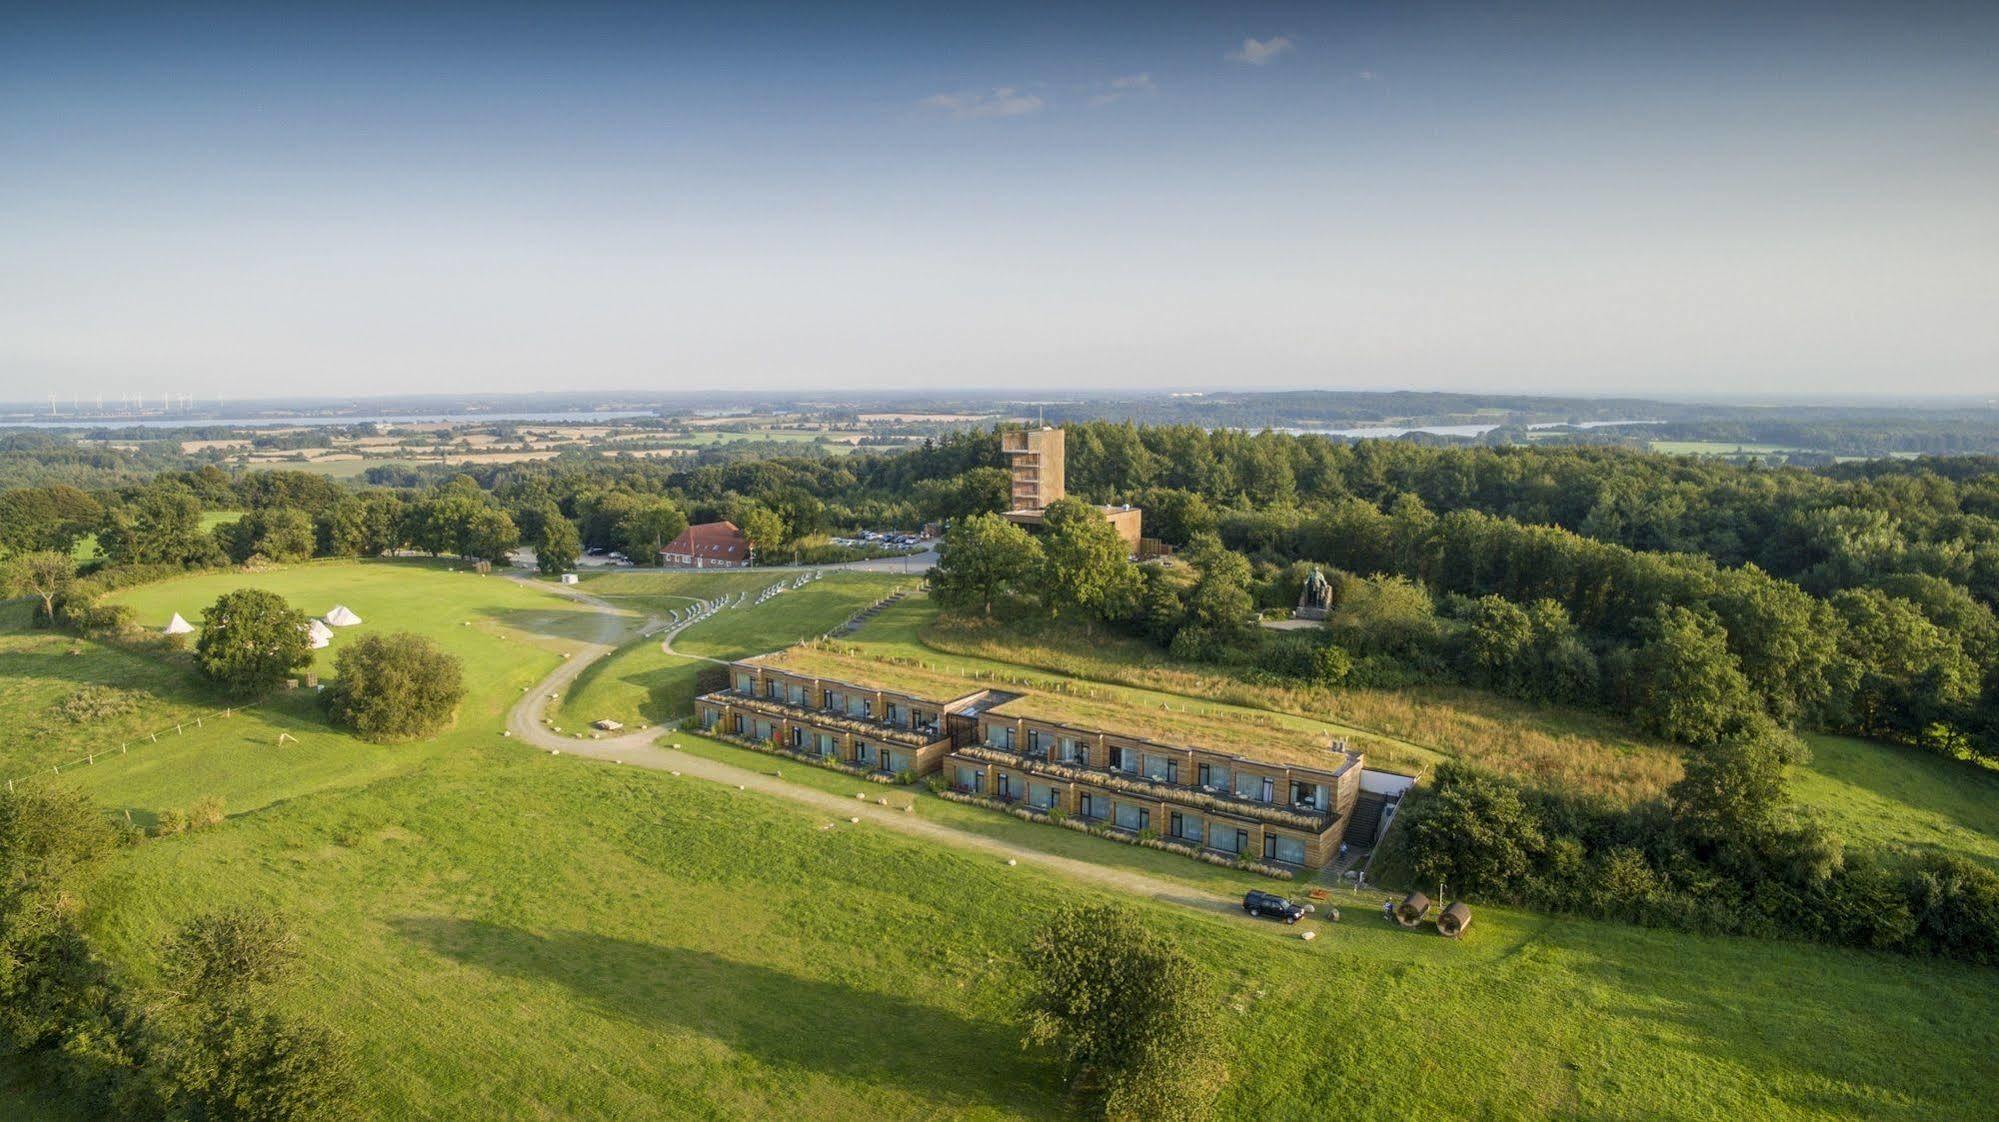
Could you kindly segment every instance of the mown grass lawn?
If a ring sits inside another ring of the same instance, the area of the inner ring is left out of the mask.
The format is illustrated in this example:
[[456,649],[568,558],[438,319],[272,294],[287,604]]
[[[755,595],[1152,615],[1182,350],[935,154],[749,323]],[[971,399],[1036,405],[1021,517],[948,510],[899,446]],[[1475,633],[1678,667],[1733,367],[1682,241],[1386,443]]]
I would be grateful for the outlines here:
[[913,583],[907,578],[886,574],[835,570],[801,588],[789,590],[759,604],[753,602],[694,624],[674,638],[675,649],[685,653],[729,660],[769,652],[827,633],[899,586]]
[[[159,808],[222,788],[231,817],[213,830],[144,842],[118,856],[86,894],[88,923],[115,964],[142,979],[154,975],[162,937],[187,916],[229,903],[260,903],[295,917],[309,968],[291,1003],[334,1022],[361,1053],[368,1116],[403,1118],[1065,1118],[1056,1065],[1017,1044],[1017,947],[1049,908],[1106,894],[1040,871],[845,823],[773,798],[653,772],[534,752],[498,735],[499,717],[579,633],[573,606],[535,587],[418,565],[319,564],[249,577],[320,611],[343,600],[370,622],[426,630],[464,656],[473,690],[456,729],[424,745],[366,746],[322,727],[302,694],[245,712],[212,738],[184,738],[75,775],[109,807]],[[1466,940],[1407,933],[1360,908],[1307,944],[1292,929],[1136,900],[1148,920],[1182,940],[1222,986],[1232,1079],[1217,1117],[1957,1118],[1990,1112],[1982,1073],[1999,1039],[1999,971],[1817,947],[1695,936],[1482,907]],[[1064,843],[1112,844],[929,798],[917,814],[955,813]],[[40,1095],[0,1077],[0,1117],[64,1117]],[[151,610],[212,594],[203,575],[137,591]],[[1199,879],[1205,866],[1119,845],[1120,856],[1178,862]],[[275,748],[276,732],[291,729],[302,742]],[[803,782],[855,783],[823,771]]]
[[585,590],[642,615],[665,619],[667,608],[685,609],[690,601],[749,591],[752,599],[742,607],[728,609],[681,632],[673,641],[678,654],[666,654],[659,639],[636,639],[586,669],[559,703],[564,722],[580,725],[607,718],[631,726],[662,723],[691,714],[696,677],[707,662],[701,657],[729,659],[779,649],[803,635],[815,635],[839,624],[895,587],[895,579],[875,574],[835,571],[800,589],[792,589],[760,604],[754,603],[755,592],[773,584],[786,583],[796,574],[764,573],[746,590],[744,573],[635,573],[627,571],[583,583]]

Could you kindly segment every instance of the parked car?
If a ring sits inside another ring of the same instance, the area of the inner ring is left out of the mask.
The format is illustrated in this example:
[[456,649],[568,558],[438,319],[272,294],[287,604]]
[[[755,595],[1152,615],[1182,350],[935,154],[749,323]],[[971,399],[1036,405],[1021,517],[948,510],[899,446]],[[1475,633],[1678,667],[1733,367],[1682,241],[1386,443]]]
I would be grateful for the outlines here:
[[1306,914],[1305,908],[1277,895],[1257,890],[1251,890],[1244,897],[1242,907],[1246,914],[1268,916],[1281,919],[1288,924],[1294,924]]

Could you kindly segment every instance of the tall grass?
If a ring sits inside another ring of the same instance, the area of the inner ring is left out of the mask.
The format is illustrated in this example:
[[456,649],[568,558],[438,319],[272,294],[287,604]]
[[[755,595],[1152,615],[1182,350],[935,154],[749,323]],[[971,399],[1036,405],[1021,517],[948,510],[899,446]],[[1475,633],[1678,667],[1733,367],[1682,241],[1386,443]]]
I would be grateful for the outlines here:
[[1627,803],[1657,797],[1680,775],[1678,750],[1618,728],[1611,721],[1578,711],[1533,706],[1468,689],[1428,687],[1396,691],[1250,683],[1208,666],[1176,661],[1137,640],[1093,634],[1045,621],[1004,621],[938,616],[919,631],[921,645],[939,653],[1029,666],[1055,673],[1304,717],[1348,727],[1350,745],[1368,754],[1370,767],[1418,772],[1444,755],[1468,760],[1553,790]]

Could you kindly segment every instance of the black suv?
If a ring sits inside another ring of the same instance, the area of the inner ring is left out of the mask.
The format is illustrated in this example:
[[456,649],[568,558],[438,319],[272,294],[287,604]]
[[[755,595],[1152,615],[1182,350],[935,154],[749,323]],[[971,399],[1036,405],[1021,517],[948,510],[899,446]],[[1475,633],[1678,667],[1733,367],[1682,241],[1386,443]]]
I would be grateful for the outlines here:
[[1251,915],[1264,915],[1281,919],[1288,924],[1294,924],[1306,914],[1305,908],[1277,895],[1252,889],[1245,895],[1242,905],[1244,912]]

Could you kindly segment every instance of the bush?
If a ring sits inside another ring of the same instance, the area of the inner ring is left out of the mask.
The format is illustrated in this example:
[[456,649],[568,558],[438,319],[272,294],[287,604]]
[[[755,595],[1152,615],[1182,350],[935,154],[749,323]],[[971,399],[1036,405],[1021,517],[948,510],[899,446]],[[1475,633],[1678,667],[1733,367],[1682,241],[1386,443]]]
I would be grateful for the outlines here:
[[1910,939],[1918,949],[1981,964],[1999,963],[1999,874],[1956,855],[1928,855],[1917,862],[1908,877],[1906,890],[1915,927]]
[[216,826],[225,820],[225,803],[222,797],[217,795],[208,795],[196,801],[187,811],[190,829],[201,829]]
[[430,735],[448,724],[465,693],[460,661],[423,636],[407,633],[365,637],[342,651],[336,659],[337,682],[325,693],[332,720],[368,739],[379,742],[414,739]]
[[189,825],[189,817],[186,811],[179,809],[167,809],[160,812],[157,822],[152,832],[155,837],[175,836],[187,832]]
[[72,631],[91,636],[112,636],[136,630],[136,614],[130,606],[99,601],[72,598],[63,602],[57,610],[58,622]]
[[74,691],[52,707],[54,713],[70,723],[81,724],[118,717],[131,713],[137,708],[137,699],[129,692],[102,685],[87,685]]

